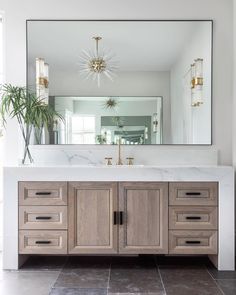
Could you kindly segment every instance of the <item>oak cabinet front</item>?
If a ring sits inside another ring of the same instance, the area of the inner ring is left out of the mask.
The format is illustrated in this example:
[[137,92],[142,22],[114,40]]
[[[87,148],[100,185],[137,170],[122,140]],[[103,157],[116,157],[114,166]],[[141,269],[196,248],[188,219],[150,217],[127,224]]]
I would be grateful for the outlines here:
[[114,212],[116,212],[118,203],[117,196],[117,184],[109,182],[69,182],[69,205],[68,209],[69,219],[69,228],[68,233],[69,235],[68,250],[70,254],[88,253],[88,254],[111,253],[117,253],[118,249],[117,250],[118,229],[116,224],[114,224]]
[[156,254],[160,253],[164,254],[168,254],[168,183],[132,182],[125,182],[119,184],[119,209],[121,213],[120,216],[122,219],[119,226],[119,253],[148,254]]
[[133,254],[194,254],[218,254],[218,182],[212,182],[117,182],[41,182],[19,182],[19,254]]

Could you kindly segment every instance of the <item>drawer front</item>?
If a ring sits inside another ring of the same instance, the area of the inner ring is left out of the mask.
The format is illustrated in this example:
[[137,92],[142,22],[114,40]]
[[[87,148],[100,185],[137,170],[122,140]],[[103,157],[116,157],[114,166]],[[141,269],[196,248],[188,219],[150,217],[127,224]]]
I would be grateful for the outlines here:
[[178,182],[176,183],[170,183],[169,186],[169,204],[172,205],[183,205],[204,206],[217,206],[218,192],[218,183],[214,182]]
[[67,206],[20,206],[19,209],[19,229],[67,229]]
[[19,182],[19,204],[22,205],[67,205],[67,182]]
[[217,230],[217,211],[218,207],[197,207],[180,206],[176,207],[169,207],[169,229],[204,229]]
[[20,230],[19,233],[19,253],[22,254],[67,254],[67,231],[48,231],[44,230],[40,231],[38,229],[37,231],[31,230]]
[[217,231],[197,231],[199,230],[191,231],[186,231],[178,230],[176,231],[169,231],[169,254],[217,254]]

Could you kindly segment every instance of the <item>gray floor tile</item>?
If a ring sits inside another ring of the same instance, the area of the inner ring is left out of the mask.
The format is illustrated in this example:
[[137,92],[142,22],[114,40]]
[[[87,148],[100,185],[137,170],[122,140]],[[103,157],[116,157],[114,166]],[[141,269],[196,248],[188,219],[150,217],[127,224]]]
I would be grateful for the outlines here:
[[68,259],[67,257],[59,256],[32,256],[27,260],[21,268],[20,270],[61,270],[65,264]]
[[107,293],[107,289],[91,289],[69,288],[53,288],[50,293],[49,295],[106,295]]
[[156,267],[155,263],[153,259],[149,257],[130,257],[128,258],[124,257],[116,258],[112,260],[111,270],[110,277],[109,286],[108,290],[109,294],[115,294],[122,293],[120,294],[129,293],[137,293],[141,294],[145,293],[164,294],[164,290],[162,286],[161,280]]
[[109,285],[109,290],[108,288],[109,293],[149,293],[164,294],[164,290],[159,276],[156,270],[152,270],[148,269],[145,270],[137,269],[116,270],[112,269],[111,274]]
[[236,293],[236,280],[218,280],[216,281],[218,285],[219,285],[221,289],[224,293],[226,295],[235,295]]
[[214,279],[235,279],[236,281],[236,271],[219,271],[215,268],[211,262],[210,261],[207,265],[207,268],[209,272]]
[[0,294],[5,295],[48,295],[52,287],[58,276],[59,272],[57,271],[41,271],[35,272],[27,271],[29,272],[13,271],[3,271],[0,275],[1,276],[0,283]]
[[236,280],[236,271],[219,271],[215,268],[210,268],[212,269],[208,269],[209,273],[211,274],[214,279],[227,279]]
[[60,287],[67,288],[107,288],[108,284],[109,272],[109,268],[81,268],[79,269],[63,269],[60,274],[54,286],[56,288]]
[[166,267],[160,268],[160,271],[167,295],[190,295],[188,294],[195,295],[222,295],[221,290],[217,286],[215,282],[209,274],[205,268],[193,267],[188,267],[184,268],[180,267],[172,267],[170,268]]

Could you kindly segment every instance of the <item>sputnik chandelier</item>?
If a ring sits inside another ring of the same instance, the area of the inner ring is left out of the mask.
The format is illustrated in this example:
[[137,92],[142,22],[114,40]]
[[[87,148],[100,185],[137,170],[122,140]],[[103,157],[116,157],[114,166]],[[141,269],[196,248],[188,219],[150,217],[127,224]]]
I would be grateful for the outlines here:
[[95,50],[93,51],[94,50],[87,51],[83,50],[81,58],[82,59],[81,64],[81,73],[84,74],[86,79],[92,78],[93,80],[98,82],[97,83],[98,87],[100,87],[101,79],[102,75],[108,78],[113,81],[114,76],[115,76],[114,72],[118,69],[117,67],[117,63],[113,60],[114,56],[115,55],[110,52],[112,51],[105,51],[103,48],[102,51],[99,47],[99,43],[102,39],[102,37],[98,36],[92,38],[95,40]]

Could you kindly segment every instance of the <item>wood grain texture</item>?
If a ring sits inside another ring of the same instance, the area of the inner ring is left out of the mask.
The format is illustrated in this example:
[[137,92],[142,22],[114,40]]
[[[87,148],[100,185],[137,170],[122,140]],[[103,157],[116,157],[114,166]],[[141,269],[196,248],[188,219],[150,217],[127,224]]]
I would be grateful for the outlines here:
[[119,253],[147,254],[168,253],[168,183],[140,182],[124,182],[119,184],[119,210],[124,212],[124,223],[119,228]]
[[189,230],[196,229],[202,229],[217,230],[218,226],[217,221],[217,217],[218,207],[209,207],[205,206],[201,207],[191,206],[170,206],[169,209],[169,229],[191,229]]
[[[20,230],[19,233],[19,254],[67,254],[67,231],[45,230]],[[43,243],[43,242],[48,242],[44,244]]]
[[217,254],[217,231],[212,231],[204,230],[206,231],[196,230],[190,230],[186,231],[180,230],[177,230],[173,231],[169,231],[169,254]]
[[117,183],[107,182],[70,182],[69,187],[69,253],[73,254],[77,253],[78,254],[84,253],[91,254],[98,254],[102,253],[106,254],[111,253],[117,253],[118,229],[118,225],[113,225],[113,212],[117,210],[118,203],[117,190]]
[[40,206],[45,205],[67,205],[67,182],[50,182],[44,181],[42,182],[33,181],[29,182],[19,182],[19,204],[22,205],[36,205]]
[[55,229],[67,229],[67,206],[20,206],[19,209],[19,229],[46,229],[50,230]]
[[170,182],[169,185],[169,205],[173,206],[177,205],[206,206],[217,206],[218,202],[218,182]]

